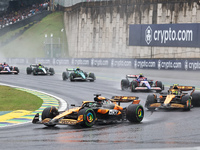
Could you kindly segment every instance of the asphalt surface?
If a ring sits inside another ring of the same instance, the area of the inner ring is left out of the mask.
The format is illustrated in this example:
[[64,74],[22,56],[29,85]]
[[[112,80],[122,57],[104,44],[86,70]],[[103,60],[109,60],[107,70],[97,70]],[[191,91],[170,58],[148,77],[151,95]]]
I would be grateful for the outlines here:
[[[200,108],[192,108],[191,111],[174,110],[170,111],[166,110],[158,110],[152,113],[152,112],[145,110],[145,117],[141,124],[133,124],[126,122],[117,124],[101,125],[96,125],[91,128],[83,129],[79,127],[69,126],[64,126],[60,125],[53,128],[49,128],[42,125],[36,125],[30,123],[12,127],[0,128],[0,139],[1,149],[27,149],[31,150],[40,149],[59,149],[57,150],[66,149],[64,150],[79,149],[85,150],[92,149],[157,149],[155,148],[162,149],[189,148],[198,149],[200,145],[200,122],[199,120]],[[61,74],[67,68],[63,67],[54,67],[56,74],[53,76],[40,76],[26,75],[25,66],[19,66],[20,71],[19,75],[0,75],[0,82],[37,90],[52,94],[67,101],[68,104],[74,104],[78,106],[85,100],[93,100],[93,94],[100,93],[104,96],[109,98],[115,95],[139,96],[142,105],[144,106],[147,95],[151,93],[141,92],[133,93],[129,91],[120,91],[120,81],[127,74],[135,74],[142,73],[150,79],[159,80],[165,84],[165,90],[167,90],[169,86],[175,83],[183,85],[192,85],[200,89],[199,72],[173,71],[142,70],[126,69],[96,68],[80,67],[85,71],[90,72],[94,72],[97,78],[96,82],[78,82],[62,81]]]

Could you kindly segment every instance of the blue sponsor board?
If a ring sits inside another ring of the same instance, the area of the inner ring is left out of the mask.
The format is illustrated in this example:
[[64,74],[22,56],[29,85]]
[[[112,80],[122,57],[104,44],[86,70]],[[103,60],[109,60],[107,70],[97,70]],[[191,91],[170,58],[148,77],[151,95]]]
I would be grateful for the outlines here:
[[200,47],[200,24],[196,23],[194,24],[156,24],[130,25],[129,28],[129,46],[151,46],[170,47]]
[[90,60],[92,59],[88,58],[72,58],[71,61],[71,65],[74,66],[90,66]]
[[121,59],[115,58],[117,59],[111,59],[111,62],[110,67],[115,68],[133,68],[134,66],[134,59]]
[[53,65],[66,65],[66,66],[71,64],[71,59],[69,58],[59,58],[57,59],[53,59],[53,63],[52,61]]
[[166,70],[178,70],[195,71],[200,71],[200,61],[196,60],[179,59],[135,59],[134,62],[135,69],[149,69]]
[[111,61],[111,59],[103,58],[92,58],[90,62],[90,66],[93,67],[110,67]]
[[147,59],[143,59],[119,58],[55,58],[51,59],[47,58],[35,58],[37,59],[31,58],[30,59],[24,58],[2,58],[3,61],[8,63],[12,65],[15,64],[26,64],[30,65],[30,63],[32,63],[36,64],[41,63],[44,65],[54,65],[71,66],[80,67],[78,66],[95,67],[100,67],[121,68],[125,68],[142,69],[146,69],[167,70],[177,70],[196,71],[200,71],[200,60],[196,59]]
[[194,70],[192,71],[200,70],[200,61],[196,60],[184,60],[184,69],[182,70]]
[[52,59],[50,58],[36,58],[35,61],[36,64],[42,63],[40,64],[44,65],[51,65],[52,63]]
[[150,69],[167,70],[183,70],[184,68],[183,64],[184,64],[183,60],[178,60],[162,59],[135,59],[134,62],[134,68],[137,69]]
[[184,65],[184,60],[176,60],[164,59],[160,59],[158,60],[157,61],[157,69],[160,70],[184,70],[184,66],[183,63]]
[[158,60],[156,59],[134,59],[134,68],[137,69],[157,69],[157,64]]

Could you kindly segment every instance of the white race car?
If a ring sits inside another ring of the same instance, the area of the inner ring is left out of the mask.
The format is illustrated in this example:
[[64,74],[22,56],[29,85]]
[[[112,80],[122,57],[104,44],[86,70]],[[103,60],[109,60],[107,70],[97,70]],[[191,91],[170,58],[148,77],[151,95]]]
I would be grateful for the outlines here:
[[9,66],[8,64],[4,63],[5,64],[0,64],[0,74],[18,74],[19,72],[19,71],[18,67]]
[[131,89],[132,92],[146,90],[146,91],[155,90],[157,92],[162,92],[160,91],[164,90],[164,86],[161,81],[152,82],[154,81],[152,80],[147,80],[147,78],[145,77],[140,77],[140,75],[126,75],[126,79],[122,79],[121,82],[121,89],[123,90],[127,89]]

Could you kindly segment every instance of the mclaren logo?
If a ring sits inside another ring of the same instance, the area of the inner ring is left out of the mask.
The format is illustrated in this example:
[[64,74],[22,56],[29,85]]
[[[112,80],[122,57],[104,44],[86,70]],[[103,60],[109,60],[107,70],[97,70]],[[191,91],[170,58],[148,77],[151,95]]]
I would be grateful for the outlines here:
[[145,40],[148,45],[151,43],[152,39],[152,30],[150,26],[149,25],[145,31]]

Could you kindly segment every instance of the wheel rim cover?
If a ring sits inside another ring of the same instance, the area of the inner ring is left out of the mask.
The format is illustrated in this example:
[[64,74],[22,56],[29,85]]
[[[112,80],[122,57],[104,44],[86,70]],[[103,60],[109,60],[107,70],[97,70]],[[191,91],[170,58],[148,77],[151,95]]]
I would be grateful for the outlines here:
[[90,112],[86,115],[88,116],[86,117],[88,122],[90,123],[93,122],[94,118],[93,114]]
[[139,108],[137,112],[139,120],[140,119],[144,118],[143,117],[143,115],[144,113],[142,108]]

